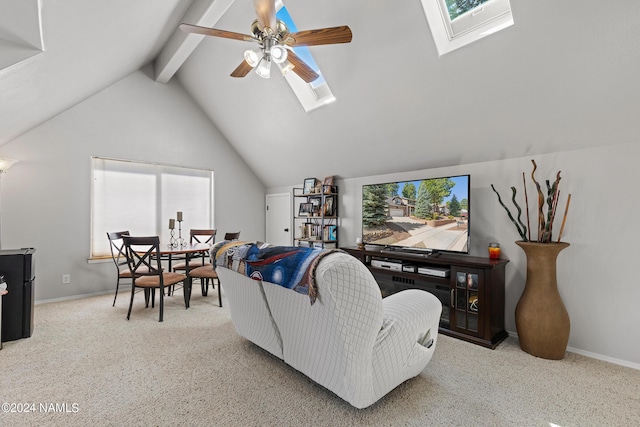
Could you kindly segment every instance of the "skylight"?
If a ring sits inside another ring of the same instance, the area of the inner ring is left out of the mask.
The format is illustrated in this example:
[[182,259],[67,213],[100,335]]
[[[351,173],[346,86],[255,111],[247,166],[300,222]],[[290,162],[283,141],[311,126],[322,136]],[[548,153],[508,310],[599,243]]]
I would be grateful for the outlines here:
[[[306,112],[308,112],[335,101],[335,97],[332,93],[308,47],[304,46],[301,46],[292,48],[298,56],[316,72],[321,76],[311,83],[307,83],[292,73],[288,73],[284,77],[296,95]],[[276,18],[284,22],[291,33],[297,32],[298,29],[288,11],[282,2],[278,0],[276,3]]]
[[[324,79],[320,70],[308,47],[305,46],[293,47],[294,52],[307,64],[316,72],[321,76],[314,81],[310,83],[313,88],[315,88],[326,82]],[[297,32],[298,29],[285,6],[284,5],[276,12],[276,18],[284,22],[291,33]]]
[[446,0],[446,5],[450,20],[452,21],[458,17],[482,4],[487,2],[489,0]]
[[509,0],[421,0],[433,37],[440,56],[508,27],[514,24]]

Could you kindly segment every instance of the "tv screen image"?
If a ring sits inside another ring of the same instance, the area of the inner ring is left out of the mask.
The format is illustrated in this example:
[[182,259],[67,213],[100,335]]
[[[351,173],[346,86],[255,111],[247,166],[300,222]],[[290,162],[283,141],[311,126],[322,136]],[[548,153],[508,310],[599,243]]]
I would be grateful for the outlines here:
[[446,177],[363,185],[362,214],[362,242],[369,245],[380,245],[388,248],[430,252],[450,252],[469,253],[470,187],[470,175],[460,175]]

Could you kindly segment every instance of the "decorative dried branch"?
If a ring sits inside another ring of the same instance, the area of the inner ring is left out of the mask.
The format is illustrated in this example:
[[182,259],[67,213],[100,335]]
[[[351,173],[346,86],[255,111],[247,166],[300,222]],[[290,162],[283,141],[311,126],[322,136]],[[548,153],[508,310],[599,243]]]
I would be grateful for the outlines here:
[[553,201],[553,197],[554,193],[549,181],[550,180],[546,180],[547,192],[547,196],[546,200],[547,206],[547,213],[543,235],[538,237],[540,242],[546,242],[550,241],[550,237],[552,232],[552,221]]
[[[545,199],[540,183],[536,180],[535,175],[537,168],[536,162],[532,159],[533,168],[531,174],[531,179],[535,185],[538,195],[538,229],[537,242],[544,243],[552,243],[553,226],[560,201],[560,191],[559,186],[561,178],[561,171],[557,172],[555,181],[552,184],[549,180],[545,180],[547,193]],[[531,230],[529,214],[529,204],[525,174],[523,171],[522,175],[525,198],[527,221],[526,226],[521,219],[522,211],[516,200],[516,188],[511,186],[512,194],[512,201],[517,211],[517,221],[514,217],[509,209],[503,202],[499,193],[491,183],[491,187],[496,194],[500,204],[505,210],[508,216],[515,226],[523,241],[531,241]],[[571,195],[569,195],[560,233],[558,240],[559,242],[564,228]],[[545,211],[545,203],[546,205],[546,214]]]
[[560,193],[559,189],[556,189],[556,191],[554,195],[554,199],[552,209],[552,216],[555,220],[555,215],[557,211],[558,202],[559,202]]
[[[499,193],[495,188],[493,184],[491,184],[491,187],[496,194],[498,198],[500,204],[505,210],[509,218],[513,223],[516,227],[518,232],[524,241],[528,241],[526,234],[526,228],[523,230],[518,223],[514,218],[511,212],[508,208],[503,202]],[[520,209],[515,202],[515,189],[513,186],[512,188],[514,196],[514,203],[520,212]]]
[[561,240],[561,236],[562,236],[566,221],[568,211],[571,199],[571,194],[568,195],[568,196],[562,223],[561,228],[559,233],[557,242],[560,242]]
[[528,232],[527,231],[527,228],[523,222],[521,221],[521,217],[522,211],[518,204],[516,200],[516,189],[515,187],[511,187],[512,193],[512,202],[516,208],[517,208],[518,212],[517,218],[518,222],[522,228],[524,233]]
[[536,180],[534,175],[537,168],[536,162],[532,158],[533,168],[531,175],[531,178],[535,185],[538,193],[538,241],[540,241],[541,236],[543,236],[545,228],[545,221],[543,209],[544,205],[544,196],[541,190],[541,186]]
[[555,221],[555,218],[557,210],[558,202],[559,202],[560,192],[558,188],[554,196],[553,208],[552,215],[552,221]]
[[559,190],[560,172],[558,172],[556,179],[551,186],[548,179],[546,182],[547,190],[547,218],[545,226],[545,230],[540,241],[544,243],[548,243],[552,241],[552,232],[553,224],[555,217],[555,213],[558,200],[557,201]]
[[525,203],[527,219],[528,236],[528,240],[531,240],[530,229],[531,231],[530,224],[529,209],[529,205],[527,191],[525,176],[525,174],[523,171],[522,176],[523,180],[523,184],[525,199]]

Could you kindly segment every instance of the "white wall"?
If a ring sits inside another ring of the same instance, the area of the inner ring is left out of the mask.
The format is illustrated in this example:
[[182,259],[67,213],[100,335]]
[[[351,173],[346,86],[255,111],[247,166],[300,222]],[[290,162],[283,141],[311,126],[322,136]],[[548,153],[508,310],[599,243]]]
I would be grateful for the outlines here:
[[[154,83],[146,69],[135,73],[1,147],[0,156],[18,159],[18,163],[2,176],[1,201],[3,229],[1,248],[36,247],[36,301],[115,290],[115,269],[112,263],[88,263],[90,232],[90,156],[98,156],[160,163],[215,170],[215,227],[221,232],[241,230],[243,238],[250,240],[264,239],[264,186],[257,178],[200,109],[175,81],[165,85]],[[71,283],[63,285],[60,276],[67,273],[71,275]]]
[[[640,155],[640,143],[618,145],[515,159],[336,181],[340,191],[340,246],[354,246],[356,237],[360,235],[362,186],[366,184],[463,174],[471,174],[471,255],[487,257],[487,244],[493,241],[501,242],[503,256],[511,260],[507,266],[505,319],[507,331],[515,335],[515,307],[524,287],[526,262],[523,252],[514,242],[520,237],[489,186],[494,184],[507,204],[511,207],[511,186],[515,186],[522,202],[522,172],[526,173],[530,206],[535,190],[530,180],[531,158],[535,159],[538,165],[536,177],[543,186],[546,179],[553,181],[556,171],[561,170],[562,205],[554,226],[557,234],[560,229],[566,196],[571,193],[572,199],[562,240],[572,244],[558,256],[558,278],[559,290],[571,318],[570,350],[640,368],[640,341],[638,337],[640,289],[633,267],[638,260],[640,237],[636,216],[640,209],[637,186],[640,176],[637,160]],[[287,191],[281,187],[267,189],[270,193]]]

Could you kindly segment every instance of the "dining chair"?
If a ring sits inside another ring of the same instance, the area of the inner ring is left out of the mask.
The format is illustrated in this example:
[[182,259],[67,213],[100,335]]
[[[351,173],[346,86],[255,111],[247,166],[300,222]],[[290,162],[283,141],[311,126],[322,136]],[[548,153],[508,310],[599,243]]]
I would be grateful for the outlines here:
[[[203,296],[208,296],[208,291],[209,281],[211,281],[212,289],[215,289],[216,282],[218,286],[218,292],[219,306],[222,307],[221,288],[220,280],[216,272],[211,264],[207,264],[190,270],[188,274],[192,278],[199,278],[201,285],[201,291]],[[225,241],[232,240],[238,240],[241,232],[226,232],[224,238]]]
[[[215,243],[216,229],[190,229],[190,244],[203,243],[212,245]],[[208,253],[205,252],[189,259],[189,270],[200,266],[211,265],[211,263],[207,262]],[[174,272],[186,270],[186,262],[182,262],[173,266],[173,270]],[[200,262],[196,261],[200,258]]]
[[130,235],[130,231],[122,231],[120,232],[106,232],[107,236],[110,242],[111,255],[117,270],[117,278],[116,289],[112,306],[115,306],[121,278],[122,279],[131,279],[132,275],[128,265],[124,245],[123,236]]
[[238,240],[240,235],[240,231],[238,232],[229,232],[225,233],[224,240]]
[[212,265],[205,265],[189,270],[188,275],[192,278],[196,278],[200,279],[202,296],[206,297],[208,295],[208,291],[209,281],[211,281],[212,290],[216,288],[214,281],[218,286],[218,293],[219,307],[222,307],[221,290],[220,281],[217,274]]
[[[187,277],[183,274],[172,272],[164,272],[161,264],[160,251],[160,241],[158,236],[144,237],[134,237],[127,235],[123,237],[125,248],[125,252],[130,271],[132,272],[132,289],[130,303],[127,318],[129,321],[136,287],[144,289],[146,306],[148,307],[149,291],[151,291],[152,308],[155,303],[155,289],[159,289],[159,299],[160,303],[159,312],[159,322],[163,321],[164,300],[165,288],[181,282],[187,283]],[[184,286],[184,293],[189,292],[188,287]],[[187,298],[185,296],[185,308],[188,308]]]
[[123,231],[119,232],[106,232],[107,236],[110,242],[111,255],[117,271],[117,278],[115,294],[112,307],[115,305],[121,279],[131,279],[132,277],[128,264],[125,252],[123,236],[127,236],[130,235],[129,231]]

